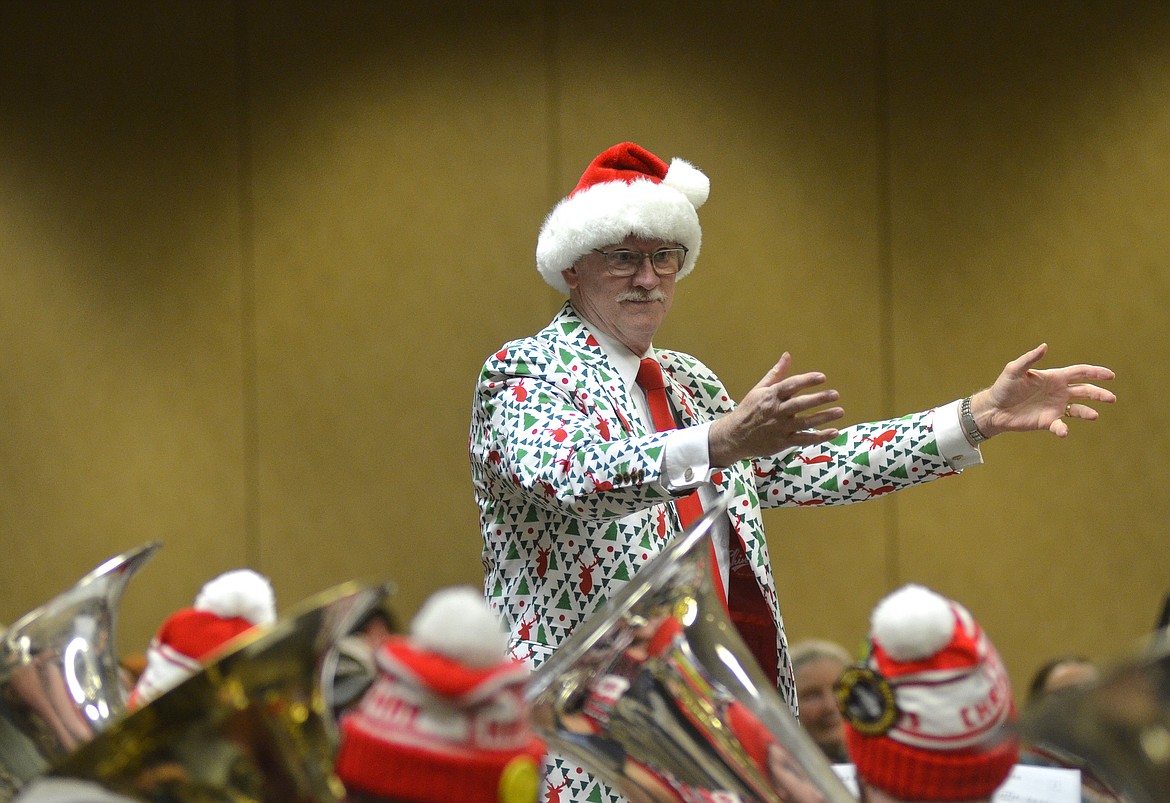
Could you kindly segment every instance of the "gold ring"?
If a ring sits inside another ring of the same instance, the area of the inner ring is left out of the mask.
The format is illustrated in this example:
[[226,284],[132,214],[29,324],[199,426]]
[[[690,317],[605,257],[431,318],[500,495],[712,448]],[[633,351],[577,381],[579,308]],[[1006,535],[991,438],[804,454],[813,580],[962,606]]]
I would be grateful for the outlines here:
[[1071,417],[1071,402],[1067,404],[1066,403],[1065,412],[1065,416],[1070,417]]

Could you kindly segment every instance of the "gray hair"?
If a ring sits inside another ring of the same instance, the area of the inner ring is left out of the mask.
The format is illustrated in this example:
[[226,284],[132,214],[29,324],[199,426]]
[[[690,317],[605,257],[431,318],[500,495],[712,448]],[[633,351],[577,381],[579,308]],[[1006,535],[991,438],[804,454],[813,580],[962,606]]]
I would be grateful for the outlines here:
[[821,639],[808,639],[793,645],[790,649],[790,656],[794,672],[798,670],[805,665],[814,661],[824,659],[833,659],[838,661],[844,666],[850,666],[854,661],[854,657],[841,645],[832,641]]

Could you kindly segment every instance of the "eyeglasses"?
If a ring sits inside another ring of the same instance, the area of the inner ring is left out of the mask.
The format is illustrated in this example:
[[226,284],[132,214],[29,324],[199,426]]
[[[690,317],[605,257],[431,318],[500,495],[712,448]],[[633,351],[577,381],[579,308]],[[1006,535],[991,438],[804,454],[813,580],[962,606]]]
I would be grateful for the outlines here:
[[676,274],[680,269],[688,252],[685,246],[659,248],[651,253],[627,249],[615,249],[608,251],[597,249],[591,249],[604,257],[609,274],[616,277],[631,277],[639,271],[644,260],[649,259],[652,268],[658,276],[668,276]]

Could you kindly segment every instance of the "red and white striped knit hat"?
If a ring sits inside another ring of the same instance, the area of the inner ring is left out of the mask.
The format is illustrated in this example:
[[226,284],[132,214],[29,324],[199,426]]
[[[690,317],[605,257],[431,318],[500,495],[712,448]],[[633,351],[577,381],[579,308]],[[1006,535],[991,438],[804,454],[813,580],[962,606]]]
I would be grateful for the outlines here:
[[915,801],[962,801],[989,798],[1008,776],[1019,757],[1019,740],[1001,728],[1016,717],[1009,676],[996,649],[966,608],[923,586],[911,584],[891,593],[876,606],[871,617],[871,656],[863,665],[847,669],[837,683],[836,694],[845,719],[846,746],[860,779],[900,799]]
[[499,621],[476,588],[454,586],[432,594],[413,620],[409,636],[392,636],[381,644],[376,656],[379,676],[357,705],[341,718],[341,742],[335,766],[337,775],[351,791],[411,803],[534,803],[539,791],[539,767],[546,750],[531,728],[524,693],[530,670],[507,655],[507,641]]

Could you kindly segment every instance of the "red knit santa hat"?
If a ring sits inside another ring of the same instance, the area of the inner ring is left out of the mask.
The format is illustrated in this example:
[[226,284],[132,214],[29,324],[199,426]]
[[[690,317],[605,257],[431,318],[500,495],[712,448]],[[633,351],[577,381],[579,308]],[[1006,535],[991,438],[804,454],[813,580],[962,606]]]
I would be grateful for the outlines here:
[[544,744],[531,730],[523,694],[530,670],[507,656],[507,641],[499,622],[478,591],[469,587],[453,587],[434,593],[413,620],[409,637],[393,636],[381,645],[376,657],[380,675],[358,705],[341,718],[342,738],[336,762],[336,772],[349,789],[398,801],[417,803],[534,803],[539,789],[538,768],[545,752]]
[[1008,776],[1019,755],[1019,740],[998,729],[1016,717],[1009,677],[995,648],[965,607],[919,585],[906,585],[880,602],[871,616],[871,656],[865,664],[845,670],[835,689],[844,716],[847,749],[861,779],[899,799],[917,801],[956,801],[989,798]]
[[567,295],[570,291],[561,274],[589,251],[619,242],[631,235],[679,243],[689,249],[686,258],[676,277],[680,280],[692,270],[700,251],[702,234],[696,210],[707,200],[710,179],[690,163],[676,158],[668,165],[654,154],[631,142],[623,142],[613,146],[596,157],[586,169],[575,189],[554,207],[546,219],[539,234],[536,254],[538,271],[553,288]]
[[149,645],[146,655],[146,666],[130,696],[129,707],[135,708],[148,702],[197,672],[207,663],[207,658],[230,640],[258,625],[270,625],[276,620],[274,592],[268,579],[252,570],[240,569],[223,573],[204,585],[197,596],[192,607],[181,609],[166,619]]

